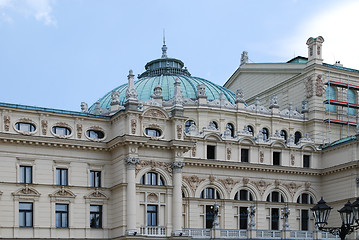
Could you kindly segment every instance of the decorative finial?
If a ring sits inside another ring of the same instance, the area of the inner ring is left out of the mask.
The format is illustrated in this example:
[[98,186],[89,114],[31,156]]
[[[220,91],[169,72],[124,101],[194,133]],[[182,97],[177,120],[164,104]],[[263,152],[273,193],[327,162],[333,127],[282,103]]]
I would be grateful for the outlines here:
[[167,47],[165,41],[165,28],[163,31],[163,41],[162,54],[162,58],[167,58]]

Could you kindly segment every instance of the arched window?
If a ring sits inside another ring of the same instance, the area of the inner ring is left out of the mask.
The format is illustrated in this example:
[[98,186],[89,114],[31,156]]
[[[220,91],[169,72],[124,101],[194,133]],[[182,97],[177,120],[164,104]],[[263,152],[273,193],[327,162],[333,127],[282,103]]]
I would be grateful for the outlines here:
[[306,193],[304,193],[300,195],[297,200],[297,203],[302,204],[314,204],[313,198],[312,198],[310,194]]
[[200,198],[207,199],[220,199],[220,196],[217,190],[211,187],[209,187],[205,189],[201,192]]
[[140,183],[142,184],[149,185],[158,185],[163,186],[164,184],[164,182],[162,176],[160,174],[153,172],[149,172],[145,174],[144,174],[141,179]]
[[88,130],[86,133],[89,138],[97,139],[101,139],[105,137],[103,136],[105,136],[103,132],[98,130]]
[[189,131],[189,129],[192,124],[196,125],[195,121],[191,120],[187,120],[189,121],[186,121],[185,126],[185,132],[188,133]]
[[228,128],[231,132],[231,137],[234,137],[234,128],[233,124],[229,123],[227,123],[226,128],[227,130]]
[[245,201],[253,201],[253,197],[251,193],[252,192],[247,191],[249,190],[241,189],[243,190],[238,191],[235,195],[234,199],[236,200]]
[[267,140],[269,137],[269,130],[267,128],[263,128],[262,131],[264,140]]
[[218,125],[216,121],[210,121],[209,123],[209,127],[211,127],[217,129],[218,129]]
[[252,126],[248,125],[247,128],[247,130],[251,133],[252,137],[254,134],[254,130]]
[[[327,86],[326,91],[326,99],[329,100],[336,100],[336,96],[335,89],[331,86]],[[335,105],[329,104],[327,104],[326,107],[326,111],[329,112],[336,112],[336,108]]]
[[276,191],[272,191],[267,197],[266,201],[269,202],[284,202],[284,200],[285,200],[283,195],[280,192]]
[[[350,103],[356,103],[355,98],[356,100],[355,95],[355,94],[353,90],[348,90],[347,93],[347,102]],[[350,115],[356,115],[356,113],[355,108],[347,108],[347,114]]]
[[295,137],[294,141],[296,145],[302,137],[302,134],[298,131],[296,132],[295,133],[294,139]]
[[287,140],[287,138],[288,136],[286,131],[285,130],[281,130],[280,132],[280,136],[281,136],[285,139],[283,140]]

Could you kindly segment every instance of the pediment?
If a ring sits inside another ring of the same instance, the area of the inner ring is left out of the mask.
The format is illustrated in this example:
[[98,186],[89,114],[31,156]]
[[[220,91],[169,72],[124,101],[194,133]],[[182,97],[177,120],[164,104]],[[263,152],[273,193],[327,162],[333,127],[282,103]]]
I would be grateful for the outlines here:
[[26,186],[21,188],[16,191],[17,192],[12,193],[13,196],[23,196],[40,197],[41,194],[35,189],[26,185]]
[[75,198],[76,196],[71,190],[67,189],[66,190],[63,186],[62,188],[57,190],[53,193],[48,196],[53,197],[70,198]]
[[160,108],[158,107],[151,107],[147,109],[146,109],[144,113],[143,114],[144,117],[159,118],[163,119],[167,119],[168,118],[168,114]]
[[91,192],[87,195],[84,196],[85,199],[95,199],[108,200],[109,198],[106,194],[102,192],[97,189],[96,190]]

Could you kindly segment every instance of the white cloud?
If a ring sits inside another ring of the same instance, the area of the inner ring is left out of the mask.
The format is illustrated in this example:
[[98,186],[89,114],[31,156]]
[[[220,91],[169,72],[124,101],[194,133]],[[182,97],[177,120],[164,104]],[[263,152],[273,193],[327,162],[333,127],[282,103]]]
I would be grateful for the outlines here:
[[341,2],[329,9],[322,9],[318,11],[318,15],[310,19],[303,24],[293,36],[286,40],[283,46],[282,53],[287,55],[295,51],[296,55],[307,56],[307,51],[306,40],[310,37],[322,36],[325,40],[323,44],[323,58],[325,62],[333,64],[336,61],[340,61],[345,67],[349,67],[359,69],[359,48],[356,46],[359,41],[359,33],[356,26],[359,21],[359,16],[358,12],[359,6],[359,1],[349,1],[345,2]]
[[57,22],[55,18],[52,13],[52,5],[54,4],[54,0],[0,0],[0,10],[1,16],[4,21],[9,21],[10,18],[12,22],[12,19],[7,12],[15,12],[25,16],[29,16],[32,17],[46,25],[51,25],[56,26]]

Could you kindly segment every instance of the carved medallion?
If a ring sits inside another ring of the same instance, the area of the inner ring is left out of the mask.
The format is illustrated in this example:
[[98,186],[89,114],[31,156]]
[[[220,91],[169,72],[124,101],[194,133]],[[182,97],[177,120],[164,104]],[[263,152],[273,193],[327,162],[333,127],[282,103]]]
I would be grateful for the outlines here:
[[193,191],[194,192],[195,192],[198,186],[201,182],[205,180],[204,178],[200,178],[196,175],[193,175],[189,177],[188,176],[184,176],[183,178],[190,186]]
[[257,188],[261,195],[263,195],[263,194],[267,188],[267,187],[271,184],[264,181],[265,180],[261,180],[257,182],[253,182],[254,184]]

